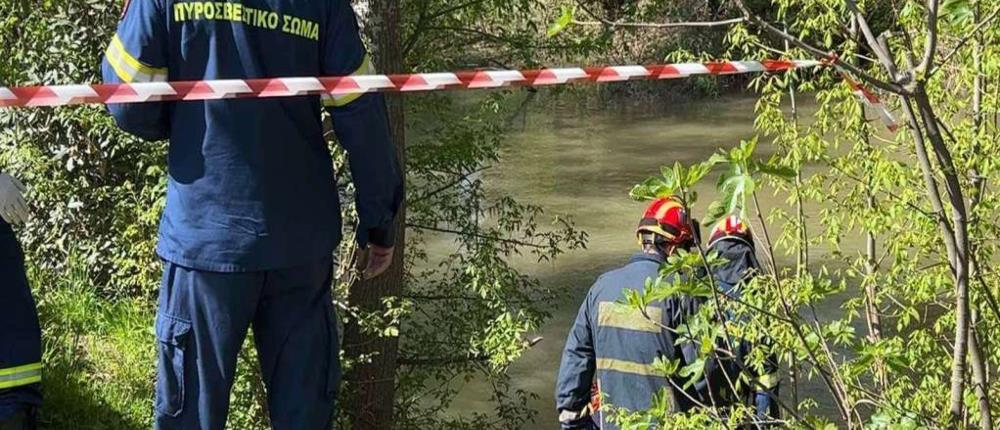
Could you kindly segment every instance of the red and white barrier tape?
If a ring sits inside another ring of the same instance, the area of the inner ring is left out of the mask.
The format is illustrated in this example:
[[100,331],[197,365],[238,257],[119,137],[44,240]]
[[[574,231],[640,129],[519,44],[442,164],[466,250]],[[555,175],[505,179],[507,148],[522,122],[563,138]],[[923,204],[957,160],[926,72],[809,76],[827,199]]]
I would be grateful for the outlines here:
[[895,133],[900,126],[886,105],[872,92],[855,81],[845,74],[842,76],[853,91],[865,105],[874,110],[880,117],[882,121],[891,132]]
[[374,92],[407,92],[461,89],[484,89],[504,87],[560,85],[584,82],[612,82],[632,80],[652,80],[681,78],[694,75],[726,75],[763,72],[779,72],[822,65],[821,61],[799,60],[767,60],[763,61],[741,61],[639,66],[616,66],[585,68],[558,68],[519,71],[511,70],[488,70],[451,73],[424,73],[401,75],[364,75],[340,77],[301,77],[234,80],[216,80],[119,84],[34,86],[30,87],[0,87],[0,108],[7,107],[60,106],[86,104],[136,103],[160,101],[185,101],[242,98],[263,98],[326,94],[336,96]]

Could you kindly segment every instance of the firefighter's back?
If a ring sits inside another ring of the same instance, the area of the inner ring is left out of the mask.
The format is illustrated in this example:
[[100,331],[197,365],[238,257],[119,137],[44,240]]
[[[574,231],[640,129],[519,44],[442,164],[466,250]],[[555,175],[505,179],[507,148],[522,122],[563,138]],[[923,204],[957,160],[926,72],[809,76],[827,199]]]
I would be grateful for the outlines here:
[[645,288],[646,282],[657,278],[662,261],[659,257],[646,254],[635,255],[626,266],[604,274],[597,280],[589,296],[593,331],[594,350],[596,361],[596,379],[604,396],[602,406],[610,406],[636,411],[649,409],[653,396],[665,389],[670,390],[670,383],[653,365],[657,360],[674,358],[673,336],[663,327],[671,325],[674,311],[669,301],[651,304],[646,308],[645,315],[637,309],[621,302],[625,297],[627,290],[641,290]]
[[[276,99],[231,99],[171,103],[165,110],[166,137],[171,141],[168,158],[170,177],[158,251],[167,260],[197,269],[221,271],[247,271],[291,267],[320,259],[332,250],[340,237],[340,214],[330,153],[324,140],[321,119],[322,105],[344,106],[356,99],[357,95],[322,101],[316,95]],[[122,82],[333,76],[368,72],[371,67],[359,38],[356,18],[347,0],[244,0],[240,2],[145,0],[132,2],[107,53],[108,65]]]

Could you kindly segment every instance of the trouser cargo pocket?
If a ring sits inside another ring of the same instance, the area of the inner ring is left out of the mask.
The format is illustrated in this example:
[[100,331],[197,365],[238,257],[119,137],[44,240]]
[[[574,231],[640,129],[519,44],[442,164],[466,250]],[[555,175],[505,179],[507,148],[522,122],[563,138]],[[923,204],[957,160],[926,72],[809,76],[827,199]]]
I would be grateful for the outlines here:
[[185,399],[185,376],[186,364],[185,355],[190,343],[189,340],[191,328],[191,323],[162,313],[157,319],[156,332],[158,343],[158,364],[155,397],[155,406],[157,413],[165,416],[176,417],[182,413]]

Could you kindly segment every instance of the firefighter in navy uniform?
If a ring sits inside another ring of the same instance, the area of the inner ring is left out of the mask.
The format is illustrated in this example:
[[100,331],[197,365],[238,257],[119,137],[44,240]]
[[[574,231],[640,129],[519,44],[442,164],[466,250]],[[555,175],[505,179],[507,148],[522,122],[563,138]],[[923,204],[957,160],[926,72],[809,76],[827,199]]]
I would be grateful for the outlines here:
[[33,430],[37,428],[36,411],[42,400],[40,389],[41,376],[41,346],[39,320],[24,269],[24,257],[10,224],[20,224],[26,221],[29,213],[22,195],[24,187],[18,180],[4,173],[0,173],[0,307],[0,396],[0,430]]
[[[401,173],[391,141],[384,99],[379,95],[312,96],[109,105],[119,128],[147,140],[169,139],[167,196],[156,251],[165,263],[155,330],[158,341],[158,366],[155,394],[155,429],[220,430],[225,426],[238,353],[252,325],[267,393],[271,423],[275,429],[330,429],[340,377],[338,336],[330,292],[333,270],[332,255],[341,238],[341,215],[331,155],[324,138],[321,110],[329,110],[339,143],[347,150],[354,183],[359,220],[357,245],[369,254],[365,277],[377,276],[391,264],[394,244],[394,220],[403,198]],[[282,77],[339,76],[374,73],[360,38],[358,24],[348,0],[248,0],[221,2],[169,0],[136,0],[127,5],[101,65],[105,82],[116,83]]]
[[671,388],[670,382],[653,367],[657,359],[669,360],[681,356],[675,343],[677,337],[660,326],[677,327],[679,316],[692,306],[684,300],[667,300],[651,304],[646,310],[647,318],[638,310],[621,303],[626,290],[643,290],[648,279],[656,279],[666,258],[679,249],[688,249],[694,245],[695,235],[685,209],[678,198],[663,198],[655,201],[648,207],[636,232],[643,250],[634,255],[625,266],[601,275],[589,292],[570,331],[562,358],[556,389],[556,404],[562,428],[567,430],[600,428],[614,429],[602,410],[595,410],[591,407],[592,385],[596,384],[602,396],[602,401],[627,410],[638,411],[650,409],[653,396]]
[[[648,279],[656,279],[664,260],[679,249],[690,249],[699,236],[678,198],[662,198],[653,202],[646,211],[637,232],[643,251],[633,257],[626,266],[602,275],[588,293],[568,337],[560,368],[556,392],[557,408],[562,428],[568,430],[617,429],[603,408],[593,401],[592,387],[596,385],[601,401],[629,411],[649,410],[654,395],[667,394],[673,412],[690,411],[702,405],[726,406],[738,402],[755,406],[759,424],[777,416],[775,363],[769,362],[763,375],[744,365],[743,360],[753,346],[747,341],[738,341],[736,357],[706,359],[705,376],[681,391],[688,381],[675,375],[672,381],[654,368],[657,360],[680,360],[682,367],[698,359],[699,344],[693,342],[678,342],[686,320],[699,311],[706,299],[684,296],[675,296],[649,305],[644,313],[620,302],[626,290],[643,290]],[[724,223],[713,230],[711,247],[730,260],[714,270],[719,288],[726,294],[738,295],[741,287],[757,267],[749,231],[742,223],[728,229]],[[732,393],[727,379],[733,381],[742,373],[758,382],[746,392]]]
[[[756,274],[760,269],[755,250],[755,243],[748,223],[737,216],[728,216],[717,223],[712,229],[708,249],[717,253],[726,263],[714,268],[713,273],[717,287],[725,294],[738,299],[744,287]],[[724,364],[733,375],[743,372],[752,380],[750,384],[743,385],[744,391],[738,394],[740,401],[753,407],[756,413],[757,424],[769,424],[781,417],[778,403],[779,385],[777,358],[771,355],[765,362],[761,370],[747,364],[745,358],[749,356],[754,343],[744,340],[739,340],[736,362]],[[728,387],[728,383],[720,379],[721,386]]]

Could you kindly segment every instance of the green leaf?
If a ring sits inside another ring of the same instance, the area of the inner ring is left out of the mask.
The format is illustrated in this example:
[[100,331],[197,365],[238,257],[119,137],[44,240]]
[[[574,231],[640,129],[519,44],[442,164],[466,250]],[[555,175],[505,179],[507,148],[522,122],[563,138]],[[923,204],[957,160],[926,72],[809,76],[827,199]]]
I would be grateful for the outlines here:
[[969,0],[950,0],[945,2],[940,8],[940,15],[942,20],[950,24],[958,26],[967,25],[972,23],[974,19],[973,9]]
[[573,21],[575,13],[575,7],[564,6],[561,7],[562,10],[561,15],[550,27],[547,32],[547,37],[554,37],[566,29]]
[[679,375],[687,379],[687,380],[683,386],[685,389],[689,388],[703,378],[705,367],[705,361],[703,358],[699,358],[694,361],[680,370]]
[[790,167],[776,165],[764,162],[756,162],[752,164],[756,171],[762,173],[778,178],[788,180],[794,179],[796,175],[796,170]]

